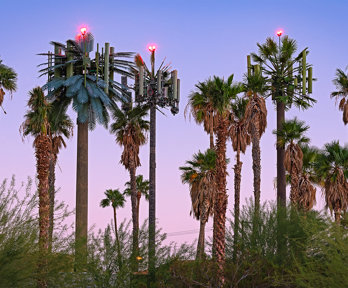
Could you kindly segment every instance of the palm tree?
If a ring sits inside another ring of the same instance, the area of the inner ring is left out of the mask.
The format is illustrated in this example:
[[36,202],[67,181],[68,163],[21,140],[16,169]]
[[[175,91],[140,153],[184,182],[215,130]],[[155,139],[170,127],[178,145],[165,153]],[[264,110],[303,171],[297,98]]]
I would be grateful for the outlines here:
[[12,93],[16,91],[17,87],[17,73],[11,68],[3,64],[2,65],[2,61],[0,58],[0,106],[5,114],[6,114],[6,112],[2,106],[4,98],[5,92],[6,89],[10,94],[12,97]]
[[[148,202],[149,196],[149,181],[144,179],[143,175],[138,175],[137,177],[136,175],[136,179],[137,199],[137,205],[136,203],[137,217],[138,222],[137,225],[137,229],[139,232],[139,220],[140,200],[143,195]],[[132,196],[131,181],[130,183],[129,181],[125,183],[126,188],[123,194],[130,197]]]
[[253,171],[254,177],[254,191],[255,209],[256,215],[260,209],[261,179],[261,162],[260,143],[260,139],[262,135],[265,131],[267,124],[267,111],[264,97],[263,96],[266,91],[265,80],[260,73],[256,73],[253,75],[247,76],[245,79],[244,88],[246,92],[246,96],[249,101],[246,107],[245,116],[246,121],[247,125],[246,128],[251,136],[252,146]]
[[338,141],[334,141],[325,145],[324,148],[318,155],[316,160],[315,169],[316,173],[321,181],[321,185],[324,191],[325,195],[326,207],[330,209],[330,211],[334,211],[336,223],[340,224],[341,213],[346,211],[348,208],[348,186],[347,182],[348,172],[348,147],[344,147],[340,146]]
[[[297,77],[292,74],[302,71],[302,63],[301,59],[305,59],[308,52],[307,48],[300,52],[298,56],[294,57],[297,49],[297,45],[296,41],[285,36],[280,40],[278,46],[275,40],[271,38],[267,38],[264,44],[257,44],[258,48],[258,54],[254,53],[251,54],[254,61],[261,65],[261,72],[265,75],[266,79],[268,95],[273,97],[272,99],[276,105],[277,115],[277,130],[280,130],[285,119],[285,110],[290,108],[293,104],[304,109],[311,107],[311,104],[317,101],[307,95],[312,92],[304,87],[297,87]],[[281,146],[277,145],[277,203],[285,208],[286,202],[286,183],[284,162],[285,152],[285,148]],[[311,66],[306,64],[304,70]],[[298,62],[299,66],[295,67]]]
[[302,171],[299,178],[298,193],[299,191],[298,200],[298,207],[304,211],[308,211],[312,209],[316,202],[316,189],[314,184],[318,184],[318,178],[314,170],[314,167],[318,153],[319,152],[317,148],[306,145],[300,145],[303,154],[303,158]]
[[[66,45],[55,42],[50,42],[55,45],[54,63],[51,67],[48,60],[48,66],[40,71],[44,75],[48,75],[50,80],[41,88],[48,90],[47,98],[50,102],[59,98],[62,112],[65,108],[71,104],[73,109],[77,112],[77,162],[76,185],[76,215],[75,236],[76,240],[75,255],[76,269],[83,269],[87,262],[87,242],[88,220],[88,131],[95,128],[97,122],[107,128],[109,120],[108,110],[112,108],[117,108],[117,101],[128,103],[131,99],[121,84],[113,80],[114,72],[120,73],[127,76],[133,77],[133,63],[123,59],[131,57],[134,53],[123,52],[111,53],[108,60],[106,56],[108,53],[101,54],[97,53],[96,59],[90,59],[78,42],[72,40],[68,40]],[[52,53],[41,53],[45,56],[52,57]],[[60,49],[65,51],[65,55],[57,53]],[[87,38],[93,37],[89,32]],[[108,52],[111,49],[106,45]]]
[[209,217],[213,215],[216,187],[215,183],[216,171],[216,154],[213,149],[209,149],[203,153],[199,151],[198,153],[193,155],[193,160],[186,161],[186,166],[178,167],[182,171],[181,178],[183,183],[189,184],[192,207],[191,212],[197,220],[200,220],[200,228],[199,237],[197,245],[197,252],[196,259],[201,260],[204,255],[205,233],[205,226]]
[[118,237],[117,221],[116,212],[117,208],[123,208],[125,203],[125,199],[123,194],[117,189],[113,190],[109,189],[104,192],[104,193],[106,197],[101,201],[100,206],[104,208],[109,206],[111,205],[113,209],[115,230],[116,240],[117,249],[119,266],[120,268],[122,265],[122,256],[120,248],[119,235]]
[[214,127],[216,127],[217,117],[213,107],[212,100],[212,96],[214,84],[213,80],[209,79],[204,82],[200,82],[195,85],[197,91],[193,92],[189,95],[189,99],[185,109],[185,117],[189,113],[191,114],[198,125],[203,123],[204,129],[210,136],[210,149],[214,149]]
[[39,206],[39,247],[41,255],[39,262],[39,272],[40,276],[38,282],[39,287],[48,287],[44,275],[46,270],[47,260],[45,256],[47,254],[49,245],[49,212],[50,208],[49,197],[49,185],[48,181],[51,149],[52,145],[50,137],[50,128],[48,116],[50,108],[49,104],[46,102],[44,93],[40,87],[37,87],[29,92],[30,97],[28,104],[29,109],[25,115],[25,120],[21,126],[20,131],[23,137],[30,135],[35,138],[33,145],[35,148],[37,175],[38,180]]
[[290,200],[293,205],[297,205],[299,201],[299,178],[302,172],[303,158],[303,153],[301,149],[301,145],[309,142],[309,138],[303,135],[309,128],[309,126],[306,126],[304,122],[299,120],[295,117],[294,119],[283,122],[281,130],[274,130],[273,132],[277,137],[277,145],[282,147],[286,147],[284,163],[285,170],[290,174],[291,183],[290,194]]
[[238,236],[239,223],[240,205],[240,192],[241,176],[242,166],[243,162],[240,161],[240,152],[245,153],[247,145],[251,144],[250,143],[250,135],[247,130],[247,125],[245,117],[245,113],[248,100],[241,98],[237,98],[232,105],[232,114],[231,125],[229,129],[229,135],[231,139],[233,149],[236,153],[236,163],[234,167],[234,187],[235,191],[234,216],[234,245],[233,254],[234,260],[236,259]]
[[341,96],[342,98],[339,103],[339,110],[343,111],[343,121],[345,125],[348,123],[348,103],[347,99],[348,93],[348,72],[347,74],[342,70],[337,68],[336,73],[336,77],[333,81],[337,89],[338,90],[331,93],[331,98],[336,98],[336,103]]
[[121,162],[130,174],[131,198],[133,230],[133,240],[132,259],[133,261],[138,254],[138,224],[137,201],[136,169],[141,165],[139,157],[139,147],[145,144],[147,139],[146,134],[149,129],[149,121],[143,119],[147,114],[147,110],[140,106],[133,108],[129,106],[122,109],[114,109],[112,116],[114,121],[111,125],[110,132],[116,135],[116,143],[123,147],[123,152],[121,156]]
[[217,137],[216,146],[216,189],[217,187],[214,209],[214,218],[213,241],[215,245],[213,248],[215,251],[218,268],[217,273],[217,283],[218,287],[222,287],[224,284],[224,275],[223,275],[225,260],[225,227],[227,203],[228,196],[226,192],[226,178],[227,174],[226,167],[226,143],[228,136],[229,119],[231,112],[231,100],[235,98],[238,93],[242,92],[242,85],[233,83],[233,73],[226,81],[218,77],[214,76],[214,84],[212,102],[214,111],[216,111],[217,119],[216,133]]
[[[54,222],[54,216],[55,192],[55,169],[57,161],[58,154],[62,147],[66,147],[64,137],[68,139],[72,136],[73,132],[73,123],[69,116],[66,114],[67,106],[61,106],[58,99],[51,104],[51,108],[49,112],[48,117],[50,125],[50,135],[52,146],[52,151],[50,159],[49,176],[49,190],[50,204],[49,237],[49,251],[52,247],[52,242]],[[63,111],[60,110],[63,109]]]

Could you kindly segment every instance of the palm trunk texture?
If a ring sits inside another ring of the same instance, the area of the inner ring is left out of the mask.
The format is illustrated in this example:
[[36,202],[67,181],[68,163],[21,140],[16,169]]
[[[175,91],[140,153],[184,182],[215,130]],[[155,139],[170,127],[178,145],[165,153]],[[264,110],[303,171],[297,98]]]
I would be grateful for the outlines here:
[[155,246],[156,214],[156,179],[156,106],[154,102],[150,109],[150,152],[149,183],[150,181],[149,190],[149,247],[148,251],[149,255],[149,265],[148,269],[149,273],[149,278],[148,287],[155,282]]
[[220,115],[219,123],[217,129],[217,136],[216,151],[217,155],[216,166],[216,176],[217,192],[215,204],[214,222],[216,223],[215,232],[213,236],[215,242],[217,269],[217,287],[223,287],[225,281],[224,276],[225,254],[225,223],[226,219],[227,199],[228,197],[226,191],[226,151],[227,129],[228,126],[227,121],[222,115]]
[[200,219],[200,225],[199,236],[197,245],[197,249],[196,260],[202,260],[204,256],[204,252],[205,236],[205,228],[206,222],[204,219]]
[[138,223],[137,202],[137,197],[136,176],[136,170],[134,167],[134,163],[131,163],[130,172],[131,195],[132,216],[133,232],[133,243],[132,250],[131,263],[133,263],[133,270],[136,271],[138,270],[136,258],[138,255]]
[[139,190],[137,193],[137,209],[136,207],[137,211],[137,229],[139,232],[139,223],[140,207],[141,193]]
[[48,180],[49,184],[49,201],[50,205],[49,214],[49,251],[52,251],[53,232],[54,230],[54,213],[55,193],[55,168],[57,160],[57,155],[56,155],[52,153],[51,155],[49,167],[49,176]]
[[88,122],[84,123],[78,123],[77,148],[77,164],[76,187],[76,214],[75,245],[75,263],[77,271],[83,269],[87,262],[87,243],[88,221]]
[[260,192],[261,174],[261,169],[260,148],[260,134],[258,128],[256,125],[252,125],[252,157],[253,161],[254,187],[255,212],[257,216],[260,210],[260,196],[261,190]]
[[113,207],[114,217],[115,230],[116,242],[117,247],[118,259],[119,268],[121,269],[122,265],[122,258],[121,254],[119,238],[118,233],[117,225],[117,221],[116,208]]
[[240,160],[240,152],[238,148],[237,155],[237,159],[236,163],[234,167],[234,183],[235,193],[234,214],[234,239],[233,256],[233,260],[236,261],[237,257],[238,242],[239,226],[240,205],[240,190],[241,178],[242,164],[243,164]]
[[[286,186],[285,169],[284,165],[285,153],[285,148],[277,145],[277,198],[277,202],[278,206],[282,206],[285,207],[286,205]],[[285,120],[285,104],[279,101],[277,103],[277,129],[278,131],[282,129],[282,125]],[[278,143],[278,138],[277,141]]]
[[47,269],[47,256],[49,244],[49,212],[50,208],[49,197],[49,184],[48,180],[50,161],[51,147],[51,143],[50,138],[46,136],[40,135],[36,140],[36,150],[37,172],[37,177],[39,181],[38,187],[39,197],[39,249],[40,255],[38,265],[38,287],[47,287],[46,277]]
[[[209,130],[210,138],[210,149],[214,149],[215,148],[214,143],[214,126],[213,128],[214,122],[214,118],[211,116],[209,120],[210,122],[210,132]],[[215,248],[216,246],[215,241],[213,236],[212,251],[212,256],[214,260],[215,258]],[[215,235],[216,225],[215,220],[213,220],[213,235]]]

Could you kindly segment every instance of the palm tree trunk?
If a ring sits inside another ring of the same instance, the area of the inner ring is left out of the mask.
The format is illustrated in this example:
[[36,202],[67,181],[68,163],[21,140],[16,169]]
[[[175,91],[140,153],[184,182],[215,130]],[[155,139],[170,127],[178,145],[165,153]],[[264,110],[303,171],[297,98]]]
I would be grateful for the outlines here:
[[39,181],[38,187],[39,197],[39,249],[40,255],[38,265],[38,288],[47,287],[46,277],[47,269],[47,256],[49,244],[49,204],[49,185],[48,181],[50,161],[51,147],[51,142],[49,137],[43,135],[39,135],[35,141],[36,145],[37,177]]
[[149,242],[148,257],[149,261],[148,265],[149,277],[148,287],[155,282],[155,246],[156,214],[156,154],[156,106],[154,102],[150,109],[150,146],[149,181],[150,182],[149,187]]
[[140,207],[141,193],[139,190],[137,193],[137,209],[136,207],[137,211],[137,225],[138,235],[139,233],[139,219]]
[[228,197],[226,191],[226,151],[227,129],[228,125],[226,120],[223,115],[219,115],[219,123],[217,129],[217,138],[216,149],[217,157],[216,164],[217,178],[216,176],[217,192],[215,206],[214,221],[216,225],[213,237],[215,241],[217,269],[217,287],[223,287],[225,281],[224,276],[225,254],[225,225],[226,219],[227,199]]
[[255,124],[252,124],[252,156],[253,160],[254,188],[255,212],[255,215],[258,215],[260,210],[260,196],[261,190],[260,192],[261,174],[261,169],[260,148],[260,136],[258,128]]
[[116,242],[117,248],[119,269],[121,269],[122,265],[122,258],[121,254],[119,238],[118,233],[117,224],[116,209],[117,208],[113,207],[114,217],[115,230]]
[[78,123],[77,148],[77,164],[76,187],[76,217],[75,240],[75,264],[77,270],[81,270],[87,263],[87,243],[88,221],[88,122],[84,123]]
[[[284,147],[277,145],[277,198],[277,202],[278,206],[286,207],[286,186],[285,169],[284,165],[285,151]],[[285,105],[282,101],[277,101],[277,129],[279,132],[282,128],[282,125],[285,120]],[[277,141],[278,143],[278,139],[277,137]]]
[[335,210],[334,215],[335,213],[335,222],[338,224],[336,225],[340,225],[341,219],[340,210]]
[[129,171],[130,171],[130,175],[131,195],[132,217],[133,227],[133,243],[132,250],[131,263],[133,263],[133,271],[137,271],[138,268],[137,265],[136,257],[138,256],[138,224],[137,201],[137,196],[136,175],[136,170],[134,166],[134,163],[131,163]]
[[205,219],[200,219],[200,228],[198,241],[197,245],[197,249],[196,260],[202,260],[204,256],[205,232],[205,227],[206,223]]
[[54,213],[55,193],[55,168],[57,159],[57,155],[56,155],[52,153],[51,155],[49,167],[49,176],[48,180],[49,184],[49,200],[50,204],[49,217],[49,250],[51,253],[52,249],[53,234],[54,226]]
[[240,205],[240,189],[241,177],[242,163],[240,160],[240,151],[238,146],[236,163],[234,167],[234,183],[235,193],[234,214],[234,237],[233,256],[233,260],[236,261],[237,259],[237,253],[239,226]]
[[[214,113],[210,112],[210,120],[209,118],[210,124],[210,129],[209,133],[210,135],[210,149],[214,149],[214,121],[213,114]],[[213,236],[212,251],[212,256],[214,260],[215,258],[215,250],[216,246],[215,241]],[[215,234],[216,226],[215,220],[213,220],[213,235]]]
[[210,149],[214,149],[214,128],[213,130],[214,126],[213,128],[214,123],[214,119],[212,115],[212,113],[211,113],[209,121],[210,121],[210,132],[209,130],[210,138]]

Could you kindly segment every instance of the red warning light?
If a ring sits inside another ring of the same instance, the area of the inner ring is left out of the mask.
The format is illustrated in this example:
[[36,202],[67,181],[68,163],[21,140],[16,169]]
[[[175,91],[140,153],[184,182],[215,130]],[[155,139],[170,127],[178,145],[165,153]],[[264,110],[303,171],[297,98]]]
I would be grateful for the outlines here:
[[156,46],[154,45],[149,45],[148,48],[150,52],[154,52],[156,50]]
[[282,30],[278,30],[276,33],[276,34],[279,38],[283,33],[283,31]]
[[80,30],[82,36],[85,36],[87,31],[87,28],[86,27],[82,27]]

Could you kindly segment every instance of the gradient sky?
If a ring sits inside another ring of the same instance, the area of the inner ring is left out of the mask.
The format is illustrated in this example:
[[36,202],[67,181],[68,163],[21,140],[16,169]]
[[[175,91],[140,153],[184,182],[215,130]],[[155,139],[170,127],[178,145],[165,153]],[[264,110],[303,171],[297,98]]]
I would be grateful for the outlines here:
[[[342,114],[328,96],[335,88],[332,83],[336,68],[344,69],[348,64],[348,40],[346,36],[348,0],[318,1],[205,1],[101,1],[50,1],[34,0],[28,1],[0,0],[1,21],[0,30],[0,56],[4,63],[14,68],[18,74],[18,89],[11,101],[7,94],[3,105],[7,112],[6,116],[0,111],[1,148],[0,153],[0,180],[11,177],[15,173],[18,182],[27,180],[27,176],[35,177],[35,158],[31,138],[22,142],[19,130],[26,108],[29,90],[44,83],[45,79],[38,78],[37,65],[44,62],[44,58],[35,54],[52,50],[49,41],[63,42],[76,36],[80,24],[87,24],[97,43],[109,42],[119,51],[138,51],[149,64],[149,54],[146,48],[148,43],[155,43],[159,46],[156,54],[157,64],[165,57],[178,72],[181,80],[181,94],[180,113],[173,117],[169,111],[165,111],[166,116],[157,113],[157,214],[159,226],[166,232],[193,230],[198,232],[182,236],[171,236],[167,240],[180,242],[191,241],[198,236],[199,223],[189,215],[191,205],[188,188],[181,183],[178,167],[183,165],[196,151],[208,149],[209,138],[202,128],[183,116],[188,94],[193,90],[196,83],[213,75],[227,77],[234,72],[236,80],[240,81],[246,71],[246,55],[257,50],[256,42],[263,43],[268,36],[274,37],[277,29],[282,28],[287,35],[297,40],[299,51],[309,46],[308,62],[313,64],[314,77],[318,79],[314,84],[313,95],[318,101],[313,108],[304,112],[294,108],[287,112],[287,118],[298,117],[311,127],[307,135],[311,138],[311,144],[321,147],[325,143],[336,139],[345,144],[347,137],[347,130],[342,121]],[[99,204],[105,190],[109,188],[123,188],[129,177],[128,173],[119,162],[122,151],[113,138],[103,127],[99,127],[89,135],[89,226],[95,224],[97,228],[104,228],[112,217],[112,209],[101,209]],[[261,200],[275,200],[276,194],[272,181],[276,175],[276,162],[275,139],[271,131],[276,127],[275,109],[268,98],[268,124],[266,132],[261,140],[262,181]],[[56,186],[61,188],[56,197],[66,202],[71,208],[75,208],[76,128],[74,137],[67,141],[68,147],[59,154]],[[252,174],[251,147],[243,157],[242,199],[252,196]],[[230,175],[227,182],[229,198],[228,209],[233,209],[233,175],[234,155],[229,141],[227,155],[231,160],[228,169]],[[141,167],[137,170],[148,178],[148,144],[141,148]],[[130,198],[126,206],[118,211],[119,219],[131,218]],[[143,201],[140,208],[140,222],[148,216],[148,205]],[[323,207],[323,200],[319,190],[317,194],[318,208]],[[74,111],[69,111],[74,122],[77,116]],[[208,221],[208,228],[212,227],[212,220]]]

